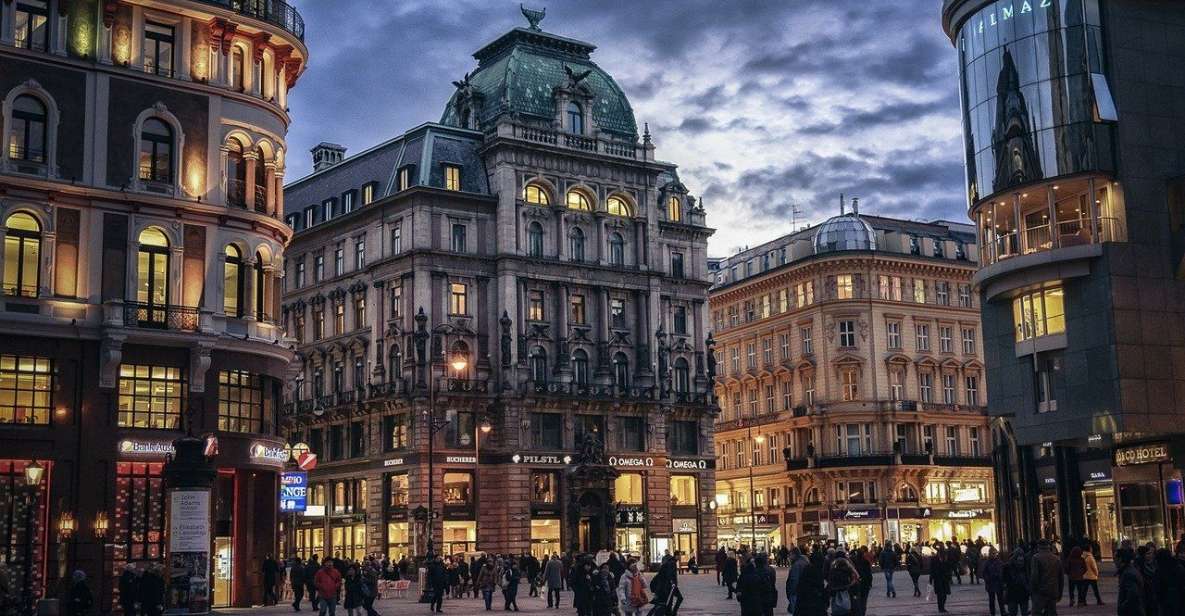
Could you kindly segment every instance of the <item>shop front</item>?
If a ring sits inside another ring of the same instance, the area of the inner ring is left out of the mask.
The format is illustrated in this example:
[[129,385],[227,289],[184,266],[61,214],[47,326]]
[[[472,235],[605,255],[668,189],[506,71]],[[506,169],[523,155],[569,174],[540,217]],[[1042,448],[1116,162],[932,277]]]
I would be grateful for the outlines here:
[[1051,459],[1043,458],[1036,469],[1038,485],[1038,512],[1042,538],[1053,539],[1059,537],[1060,517],[1058,504],[1056,471]]
[[925,534],[929,521],[930,509],[913,506],[903,506],[895,507],[891,506],[886,509],[885,527],[886,531],[885,540],[900,544],[916,544],[927,539]]
[[619,504],[616,509],[615,532],[615,545],[618,551],[624,555],[633,556],[645,562],[644,558],[647,551],[647,537],[646,528],[647,514],[645,506],[640,504]]
[[1082,498],[1087,535],[1090,539],[1098,544],[1103,558],[1108,560],[1112,558],[1117,542],[1116,521],[1117,511],[1110,459],[1094,460],[1084,463],[1081,472],[1085,480],[1082,493]]
[[[529,471],[531,508],[530,553],[540,560],[547,555],[555,555],[563,552],[563,522],[561,506],[562,482],[563,473],[553,468],[534,468]],[[563,458],[559,456],[530,456],[535,463],[563,464]]]
[[1185,503],[1183,503],[1181,470],[1174,468],[1172,453],[1169,442],[1155,442],[1116,448],[1114,458],[1114,488],[1118,493],[1118,539],[1131,539],[1137,546],[1150,542],[1163,547],[1171,547],[1174,539],[1185,532]]
[[996,543],[995,530],[991,510],[986,508],[933,508],[929,519],[927,541],[963,541],[969,539],[973,540],[980,538],[989,543]]
[[386,491],[384,514],[385,518],[384,530],[386,535],[385,540],[385,554],[393,561],[399,561],[403,556],[413,557],[411,529],[408,507],[409,499],[409,474],[404,470],[386,474],[383,479]]
[[780,544],[782,531],[781,524],[781,516],[777,513],[759,513],[754,516],[746,515],[721,515],[717,516],[718,532],[718,544],[727,549],[736,550],[743,546],[748,546],[754,548],[759,552],[768,551]]
[[835,538],[838,543],[848,545],[849,547],[870,546],[874,543],[881,544],[884,536],[881,523],[881,512],[879,508],[871,507],[864,508],[849,508],[833,510],[832,516],[835,527]]
[[448,469],[443,474],[443,488],[441,497],[444,511],[441,540],[441,553],[445,555],[470,553],[477,551],[477,527],[473,496],[473,471]]
[[799,534],[795,538],[795,542],[801,547],[809,547],[812,543],[830,540],[832,536],[832,526],[829,513],[826,509],[818,507],[802,510],[802,520]]

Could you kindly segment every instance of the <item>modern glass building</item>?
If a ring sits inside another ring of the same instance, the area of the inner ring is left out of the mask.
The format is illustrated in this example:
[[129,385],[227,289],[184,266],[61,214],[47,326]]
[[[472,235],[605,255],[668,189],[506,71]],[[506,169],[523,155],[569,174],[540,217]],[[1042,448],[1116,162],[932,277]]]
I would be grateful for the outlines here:
[[1107,552],[1121,538],[1165,543],[1185,531],[1180,494],[1180,418],[1185,409],[1185,360],[1182,326],[1182,251],[1185,247],[1185,207],[1181,80],[1173,69],[1185,52],[1185,8],[1178,3],[1113,0],[946,0],[942,13],[943,25],[958,53],[969,215],[978,228],[982,267],[972,280],[980,292],[997,473],[998,522],[1004,544],[1045,535],[1065,539],[1090,536]]

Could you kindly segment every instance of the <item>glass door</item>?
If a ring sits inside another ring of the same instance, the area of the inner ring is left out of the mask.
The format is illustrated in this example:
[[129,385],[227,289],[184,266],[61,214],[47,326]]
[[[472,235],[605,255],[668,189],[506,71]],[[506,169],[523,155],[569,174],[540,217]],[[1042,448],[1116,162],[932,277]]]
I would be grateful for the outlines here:
[[231,605],[232,599],[232,592],[231,583],[233,572],[233,538],[228,536],[217,536],[215,540],[215,551],[213,597],[213,607],[227,607]]

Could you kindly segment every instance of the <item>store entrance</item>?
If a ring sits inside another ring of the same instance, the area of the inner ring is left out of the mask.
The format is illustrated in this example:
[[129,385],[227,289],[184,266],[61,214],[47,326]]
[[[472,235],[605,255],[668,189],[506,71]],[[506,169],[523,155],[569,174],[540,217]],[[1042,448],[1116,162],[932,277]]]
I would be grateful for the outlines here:
[[1084,516],[1087,526],[1087,535],[1099,544],[1101,555],[1104,559],[1111,559],[1116,544],[1115,527],[1116,522],[1114,488],[1101,488],[1084,490],[1083,496]]
[[605,526],[606,515],[604,509],[604,501],[595,491],[586,491],[579,500],[579,508],[578,541],[580,550],[587,553],[593,553],[607,548],[607,530]]
[[213,607],[231,607],[232,597],[233,559],[233,539],[229,536],[216,536],[215,541],[215,552],[213,586]]

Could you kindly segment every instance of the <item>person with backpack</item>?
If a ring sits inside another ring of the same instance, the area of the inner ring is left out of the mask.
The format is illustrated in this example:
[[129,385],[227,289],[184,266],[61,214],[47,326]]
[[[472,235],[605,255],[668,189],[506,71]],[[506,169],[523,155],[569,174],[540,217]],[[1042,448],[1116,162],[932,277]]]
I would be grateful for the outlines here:
[[924,564],[924,558],[919,547],[915,545],[908,550],[906,557],[906,568],[912,582],[914,591],[913,597],[921,597],[922,595],[918,582],[925,569]]
[[856,602],[853,598],[853,594],[858,592],[856,588],[859,582],[860,577],[855,567],[842,550],[837,550],[831,563],[827,575],[827,595],[830,601],[831,616],[847,616],[853,613],[853,609]]
[[635,560],[630,559],[620,579],[617,589],[619,606],[622,616],[639,616],[643,607],[650,601],[647,596],[645,582]]

